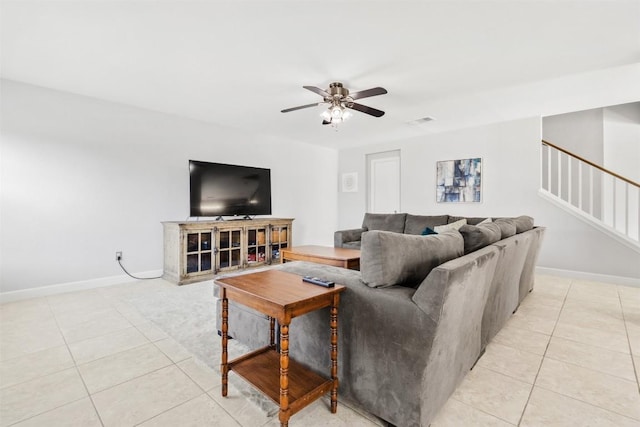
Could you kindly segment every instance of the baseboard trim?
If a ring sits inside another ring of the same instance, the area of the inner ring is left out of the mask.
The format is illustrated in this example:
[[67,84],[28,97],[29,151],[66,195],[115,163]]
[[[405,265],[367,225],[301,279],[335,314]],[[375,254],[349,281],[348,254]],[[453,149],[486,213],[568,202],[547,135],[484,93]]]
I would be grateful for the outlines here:
[[[57,284],[27,289],[0,293],[0,304],[10,302],[17,301],[25,299],[42,297],[60,294],[70,292],[79,291],[110,286],[130,282],[135,282],[139,279],[134,279],[127,275],[119,275],[93,279]],[[133,274],[140,277],[153,277],[162,275],[162,270],[153,270],[151,271],[135,273]]]
[[640,278],[635,278],[609,275],[576,271],[552,268],[544,267],[536,267],[536,274],[556,276],[598,282],[610,283],[614,284],[627,286],[640,287]]

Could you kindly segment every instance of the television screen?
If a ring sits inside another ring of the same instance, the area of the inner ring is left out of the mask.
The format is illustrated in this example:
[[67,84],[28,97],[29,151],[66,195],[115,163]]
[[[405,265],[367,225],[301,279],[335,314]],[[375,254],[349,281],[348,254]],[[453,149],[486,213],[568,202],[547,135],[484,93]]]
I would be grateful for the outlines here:
[[199,216],[266,215],[271,215],[271,202],[270,169],[197,161],[189,160],[190,174],[190,216],[195,217]]

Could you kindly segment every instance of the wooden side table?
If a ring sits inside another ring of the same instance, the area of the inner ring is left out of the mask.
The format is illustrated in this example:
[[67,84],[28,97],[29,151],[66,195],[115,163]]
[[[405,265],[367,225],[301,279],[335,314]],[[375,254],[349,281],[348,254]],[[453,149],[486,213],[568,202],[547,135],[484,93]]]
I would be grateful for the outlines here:
[[360,250],[355,249],[339,248],[325,246],[311,245],[298,246],[281,250],[281,262],[292,261],[305,261],[336,266],[349,269],[359,270],[360,266]]
[[[338,376],[337,350],[337,331],[339,296],[345,287],[337,284],[331,289],[303,282],[301,276],[276,270],[269,270],[261,272],[219,279],[214,282],[221,287],[222,309],[222,396],[226,396],[228,387],[228,372],[232,370],[260,390],[280,406],[279,419],[282,427],[286,427],[291,416],[327,392],[331,392],[331,412],[335,413],[337,409]],[[306,368],[289,357],[289,326],[293,318],[324,307],[330,307],[331,378],[327,379]],[[228,361],[227,343],[228,339],[228,303],[229,299],[254,309],[268,316],[270,320],[270,341],[269,345],[239,357],[232,361]],[[275,336],[275,319],[280,325],[280,353],[276,351]]]

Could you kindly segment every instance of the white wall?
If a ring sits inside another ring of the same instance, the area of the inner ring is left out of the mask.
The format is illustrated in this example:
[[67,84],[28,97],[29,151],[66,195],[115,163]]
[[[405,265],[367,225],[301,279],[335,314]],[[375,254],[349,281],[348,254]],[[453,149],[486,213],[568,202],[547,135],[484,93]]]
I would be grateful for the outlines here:
[[[467,216],[514,216],[524,214],[533,216],[537,225],[546,226],[547,230],[538,265],[543,267],[635,278],[640,278],[640,265],[637,253],[538,196],[539,183],[541,124],[540,118],[531,118],[481,127],[425,136],[394,142],[345,150],[339,152],[339,173],[358,172],[360,183],[357,193],[339,193],[339,229],[355,228],[361,225],[366,206],[365,158],[366,154],[395,149],[401,149],[401,211],[426,215],[443,213]],[[483,203],[472,204],[435,203],[436,160],[483,157]]]
[[640,182],[640,102],[608,107],[603,109],[604,156],[604,164],[606,168],[632,180],[636,182]]
[[603,108],[587,110],[546,117],[542,118],[542,138],[547,141],[564,148],[586,159],[599,165],[604,165],[604,151]]
[[543,139],[562,147],[618,174],[636,181],[640,181],[640,102],[630,103],[551,116],[543,117]]
[[[2,85],[2,111],[0,250],[0,293],[112,276],[123,274],[115,260],[115,251],[122,250],[125,264],[131,272],[162,270],[162,221],[185,220],[189,214],[189,196],[188,159],[271,168],[273,216],[294,217],[293,244],[331,244],[336,224],[337,152],[303,143],[276,141],[206,123],[3,80]],[[317,209],[317,200],[323,201],[322,209]]]

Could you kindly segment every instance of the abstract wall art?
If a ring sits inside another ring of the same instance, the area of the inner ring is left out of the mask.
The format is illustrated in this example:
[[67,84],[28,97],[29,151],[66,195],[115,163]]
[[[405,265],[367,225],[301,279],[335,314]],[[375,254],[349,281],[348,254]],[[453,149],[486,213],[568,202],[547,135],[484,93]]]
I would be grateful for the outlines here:
[[437,202],[481,202],[482,164],[482,158],[441,161],[437,161],[436,192]]

